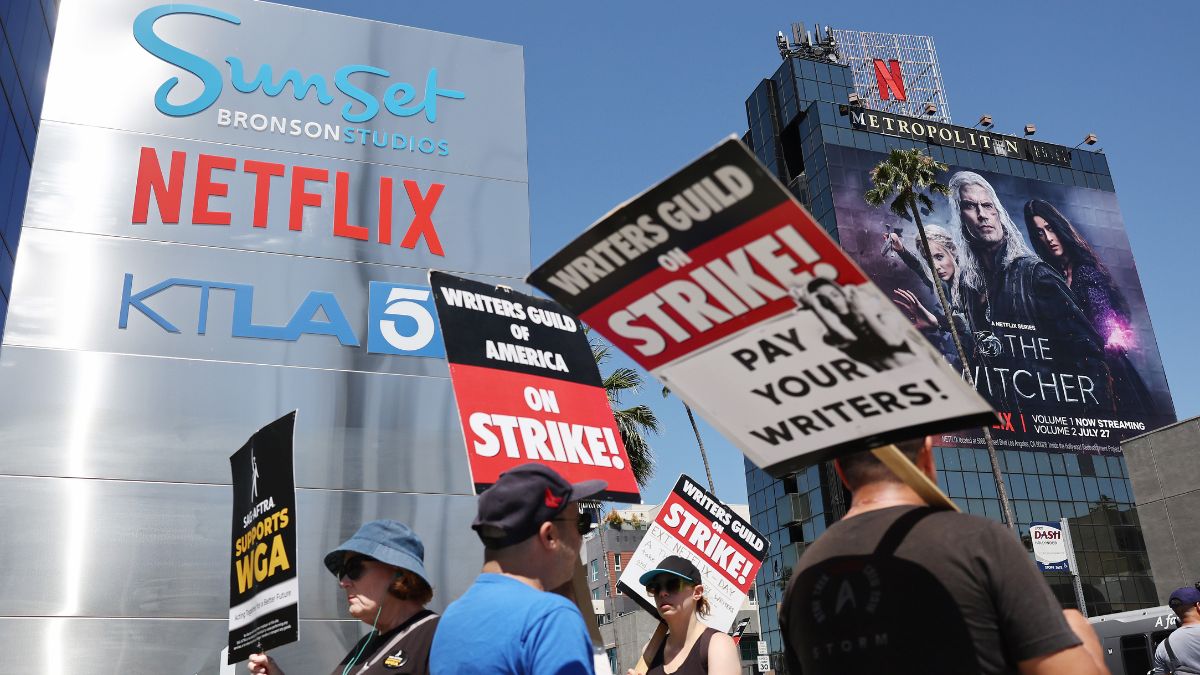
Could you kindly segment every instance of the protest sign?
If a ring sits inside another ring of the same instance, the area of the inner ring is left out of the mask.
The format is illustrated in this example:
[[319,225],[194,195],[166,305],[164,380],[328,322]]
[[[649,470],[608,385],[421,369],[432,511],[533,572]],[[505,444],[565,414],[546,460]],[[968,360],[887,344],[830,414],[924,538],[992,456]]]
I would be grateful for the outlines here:
[[702,574],[705,594],[711,609],[708,617],[699,617],[703,623],[722,632],[729,631],[767,553],[768,541],[743,518],[688,476],[682,474],[618,580],[618,589],[656,617],[656,603],[645,592],[639,576],[655,567],[666,557],[676,555],[690,560]]
[[659,379],[736,444],[755,464],[777,475],[842,452],[871,448],[918,436],[995,422],[990,406],[973,391],[786,190],[737,140],[731,138],[666,180],[611,212],[530,275],[529,282],[559,301]]
[[296,412],[293,411],[259,430],[230,458],[233,483],[233,502],[228,663],[233,664],[246,659],[251,654],[298,640],[298,611],[299,589],[296,562],[295,487],[293,465],[293,435]]
[[608,488],[598,499],[640,503],[638,487],[588,340],[577,320],[555,302],[433,270],[430,275],[475,490],[477,494],[495,482],[503,471],[528,462],[544,463],[572,482],[593,479],[607,480]]

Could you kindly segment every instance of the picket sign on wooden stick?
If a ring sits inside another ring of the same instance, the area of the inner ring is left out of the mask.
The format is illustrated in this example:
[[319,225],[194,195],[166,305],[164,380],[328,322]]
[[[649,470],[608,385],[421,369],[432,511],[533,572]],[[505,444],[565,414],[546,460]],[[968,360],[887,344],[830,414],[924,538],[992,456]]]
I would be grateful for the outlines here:
[[920,496],[931,506],[935,508],[959,511],[958,507],[937,485],[894,445],[890,444],[882,447],[872,449],[871,453],[885,465]]

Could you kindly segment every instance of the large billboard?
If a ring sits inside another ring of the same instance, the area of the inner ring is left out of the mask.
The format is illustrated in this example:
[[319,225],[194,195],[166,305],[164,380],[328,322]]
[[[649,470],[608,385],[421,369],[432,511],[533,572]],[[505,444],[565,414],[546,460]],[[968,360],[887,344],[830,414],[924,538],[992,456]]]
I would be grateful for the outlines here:
[[[306,639],[278,650],[297,664],[340,658],[359,636],[345,630],[345,598],[320,564],[323,555],[369,519],[403,519],[424,537],[468,527],[475,501],[427,278],[430,266],[475,275],[493,284],[517,285],[530,266],[523,51],[517,46],[250,0],[204,0],[183,4],[149,0],[61,0],[0,361],[0,539],[46,553],[10,570],[45,590],[36,595],[0,588],[0,613],[18,644],[57,643],[62,663],[110,664],[123,673],[158,669],[151,643],[171,653],[180,672],[211,672],[227,635],[229,451],[244,443],[246,431],[295,408],[296,509],[312,515],[298,522],[296,557]],[[476,571],[479,545],[468,538],[425,541],[436,608],[462,591]],[[14,673],[57,668],[30,651],[5,663]],[[45,532],[61,532],[61,546],[45,548]]]
[[[1115,193],[952,166],[937,179],[950,187],[949,196],[932,195],[933,209],[923,215],[937,274],[930,274],[914,222],[897,217],[887,206],[871,207],[862,196],[872,185],[870,171],[887,157],[879,152],[831,147],[830,174],[840,243],[956,368],[966,368],[980,393],[993,404],[1001,419],[992,429],[999,448],[1117,455],[1121,440],[1176,420],[1173,405]],[[933,284],[943,286],[968,363],[961,363]],[[942,436],[943,445],[981,446],[984,440],[978,429]]]

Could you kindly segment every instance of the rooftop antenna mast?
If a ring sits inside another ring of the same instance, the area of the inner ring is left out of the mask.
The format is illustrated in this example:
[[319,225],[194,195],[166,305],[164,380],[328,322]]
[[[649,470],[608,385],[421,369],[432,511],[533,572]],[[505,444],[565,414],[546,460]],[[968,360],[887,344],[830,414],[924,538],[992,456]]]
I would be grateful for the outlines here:
[[823,33],[819,23],[814,24],[814,31],[810,33],[802,22],[794,22],[791,27],[792,37],[790,42],[780,30],[776,37],[776,42],[782,59],[795,58],[801,58],[839,63],[840,59],[837,43],[830,29],[826,26]]

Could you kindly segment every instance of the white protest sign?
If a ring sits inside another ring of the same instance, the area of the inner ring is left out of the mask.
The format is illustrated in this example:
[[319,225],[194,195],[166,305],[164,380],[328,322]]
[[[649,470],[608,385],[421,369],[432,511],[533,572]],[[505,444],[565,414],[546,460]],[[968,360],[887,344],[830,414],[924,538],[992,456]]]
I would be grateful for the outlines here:
[[603,218],[531,274],[528,281],[554,298],[662,381],[732,441],[757,465],[777,476],[825,458],[929,434],[995,423],[995,414],[807,212],[740,142],[731,139]]
[[766,554],[768,541],[745,520],[688,476],[682,475],[646,533],[618,581],[619,589],[657,617],[655,601],[646,594],[639,579],[642,574],[653,569],[667,556],[680,556],[692,562],[701,573],[705,595],[711,608],[709,616],[699,618],[703,623],[724,633],[730,629]]

